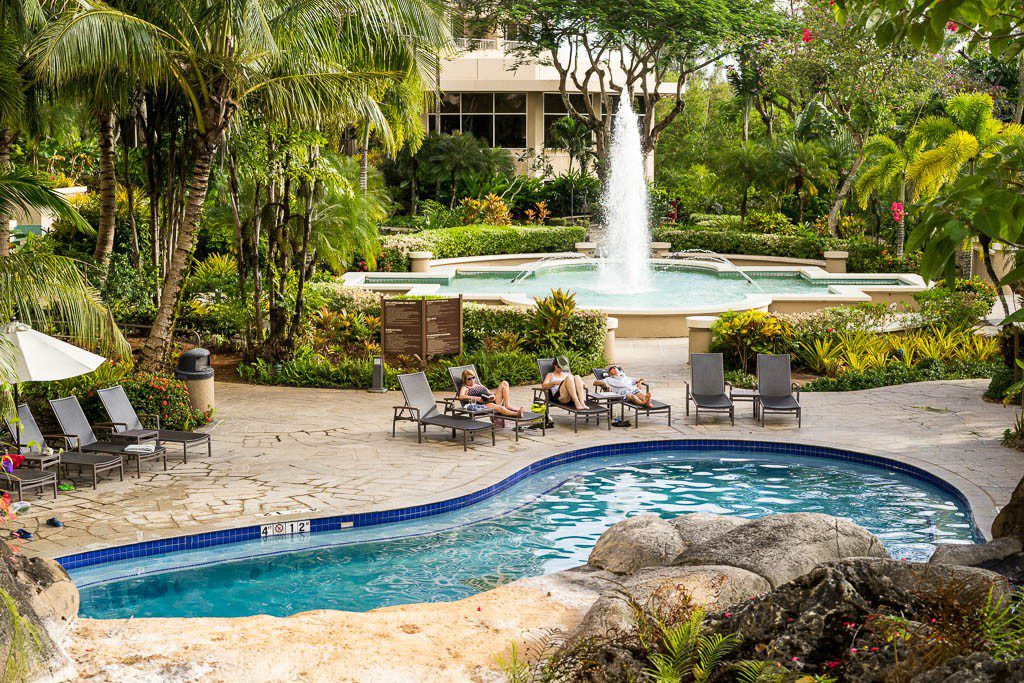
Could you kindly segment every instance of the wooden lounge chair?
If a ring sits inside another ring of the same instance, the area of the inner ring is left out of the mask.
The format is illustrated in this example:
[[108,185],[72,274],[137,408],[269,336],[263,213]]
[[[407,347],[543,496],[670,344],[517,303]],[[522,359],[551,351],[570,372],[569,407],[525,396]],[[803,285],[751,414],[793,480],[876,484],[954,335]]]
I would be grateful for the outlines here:
[[396,437],[396,425],[398,421],[416,422],[418,443],[422,442],[422,438],[428,426],[435,426],[451,430],[453,439],[460,430],[463,435],[464,451],[468,449],[468,440],[470,435],[490,431],[492,438],[492,445],[496,445],[495,426],[490,420],[480,421],[469,417],[441,414],[436,406],[445,402],[435,400],[424,371],[399,375],[398,378],[406,405],[394,407],[392,435]]
[[59,441],[61,448],[67,448],[67,434],[42,434],[28,405],[23,403],[17,407],[20,424],[16,430],[10,420],[6,421],[8,431],[13,435],[18,434],[20,438],[19,452],[43,470],[53,465],[63,467],[66,474],[71,466],[76,466],[79,472],[88,469],[91,474],[93,489],[97,488],[99,474],[109,471],[117,471],[122,482],[124,478],[124,461],[120,454],[112,453],[86,453],[74,451],[67,451],[61,454],[47,455],[42,449],[51,441]]
[[153,440],[158,444],[172,443],[182,445],[183,461],[187,463],[188,448],[207,445],[208,457],[212,456],[212,440],[210,434],[199,432],[191,432],[162,429],[160,425],[160,416],[156,414],[146,414],[142,416],[155,420],[155,429],[145,429],[122,385],[116,386],[96,391],[111,421],[107,423],[100,423],[96,426],[108,426],[113,428],[113,438],[138,443]]
[[[459,399],[459,393],[462,387],[462,375],[465,370],[470,370],[474,375],[479,376],[474,364],[462,366],[449,367],[448,371],[456,393],[453,398],[444,400],[446,413],[471,417],[475,415],[492,415],[493,411],[489,408],[474,411],[466,408],[466,404]],[[520,424],[540,422],[542,435],[546,435],[546,422],[544,414],[539,414],[527,411],[522,417],[501,415],[500,419],[513,422],[515,426],[515,441],[519,440]]]
[[[588,422],[593,417],[599,426],[602,417],[606,419],[607,429],[611,429],[612,405],[615,401],[607,401],[603,404],[588,393],[585,408],[579,409],[572,403],[564,404],[552,399],[549,391],[537,386],[533,391],[533,402],[545,405],[546,415],[550,416],[551,408],[557,408],[571,414],[574,420],[574,432],[578,433],[578,423],[581,416]],[[553,372],[555,360],[551,358],[537,359],[537,363],[541,384],[548,373]],[[563,369],[570,371],[568,367]]]
[[690,355],[692,380],[693,384],[686,382],[686,412],[689,416],[691,400],[695,407],[695,419],[698,426],[701,411],[708,413],[728,413],[732,425],[736,424],[734,403],[726,392],[726,387],[732,389],[731,384],[725,382],[723,357],[722,353],[695,353]]
[[765,423],[765,412],[794,413],[798,420],[798,427],[802,426],[802,408],[799,402],[800,387],[791,380],[791,358],[789,354],[774,355],[757,354],[758,395],[756,399],[762,427]]
[[[624,417],[624,410],[627,408],[634,411],[634,415],[633,424],[634,428],[638,428],[639,420],[639,416],[642,414],[648,417],[652,414],[666,414],[668,423],[671,426],[671,416],[672,406],[663,402],[652,399],[650,406],[636,404],[623,397],[619,402],[620,408],[620,418]],[[604,385],[604,381],[607,376],[607,371],[603,368],[594,368],[592,372],[596,380],[599,387],[608,388]],[[646,387],[649,392],[652,386],[646,381],[637,384]]]
[[156,445],[154,451],[149,453],[140,453],[125,449],[134,444],[123,441],[100,441],[97,437],[78,401],[77,397],[72,396],[62,399],[50,400],[49,402],[60,425],[69,450],[91,453],[114,454],[121,456],[125,460],[135,459],[137,474],[141,477],[142,462],[162,458],[165,471],[167,467],[166,448]]

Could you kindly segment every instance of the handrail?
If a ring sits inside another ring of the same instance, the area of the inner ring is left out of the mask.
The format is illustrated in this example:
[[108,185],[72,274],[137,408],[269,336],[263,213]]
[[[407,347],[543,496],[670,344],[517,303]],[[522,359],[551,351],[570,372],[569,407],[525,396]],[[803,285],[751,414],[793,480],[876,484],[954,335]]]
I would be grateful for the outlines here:
[[682,259],[694,261],[703,261],[720,264],[729,267],[736,272],[751,285],[755,287],[764,294],[764,290],[738,266],[723,256],[710,250],[698,249],[670,253],[667,258],[678,259]]

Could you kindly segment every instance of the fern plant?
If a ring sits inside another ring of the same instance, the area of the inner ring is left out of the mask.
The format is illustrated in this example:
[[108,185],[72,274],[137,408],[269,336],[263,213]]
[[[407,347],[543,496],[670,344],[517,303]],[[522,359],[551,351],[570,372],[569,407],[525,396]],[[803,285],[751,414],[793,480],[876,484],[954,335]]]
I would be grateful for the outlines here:
[[670,625],[662,621],[656,621],[660,634],[660,646],[663,651],[650,655],[651,667],[645,669],[645,676],[656,683],[706,683],[716,674],[724,658],[737,647],[740,638],[735,634],[704,634],[705,611],[695,608],[687,619]]

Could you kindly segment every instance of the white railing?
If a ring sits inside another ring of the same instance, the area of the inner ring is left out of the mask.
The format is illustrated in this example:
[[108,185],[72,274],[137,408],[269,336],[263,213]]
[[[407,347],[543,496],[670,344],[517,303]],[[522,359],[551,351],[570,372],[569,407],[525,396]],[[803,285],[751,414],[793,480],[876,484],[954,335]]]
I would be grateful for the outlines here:
[[487,51],[501,50],[504,52],[508,52],[526,47],[527,43],[520,41],[514,41],[497,38],[488,38],[484,39],[470,38],[454,38],[453,41],[458,50],[462,52]]

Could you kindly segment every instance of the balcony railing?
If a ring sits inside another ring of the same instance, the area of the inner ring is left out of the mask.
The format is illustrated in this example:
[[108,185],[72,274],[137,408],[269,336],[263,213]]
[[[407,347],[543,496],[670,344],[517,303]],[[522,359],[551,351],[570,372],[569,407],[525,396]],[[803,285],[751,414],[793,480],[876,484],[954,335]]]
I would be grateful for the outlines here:
[[501,50],[507,52],[524,47],[527,43],[520,41],[514,41],[497,38],[487,38],[483,39],[471,38],[455,38],[454,43],[460,52],[489,51]]

